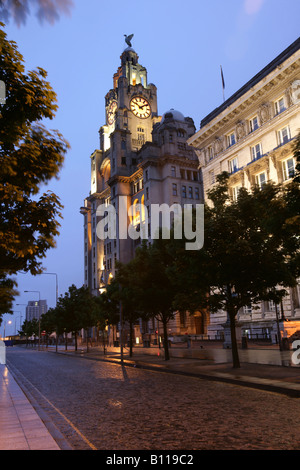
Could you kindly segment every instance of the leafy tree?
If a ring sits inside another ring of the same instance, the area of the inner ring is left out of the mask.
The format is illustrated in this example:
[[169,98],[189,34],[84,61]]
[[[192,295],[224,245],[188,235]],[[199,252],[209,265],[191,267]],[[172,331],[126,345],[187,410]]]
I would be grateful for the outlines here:
[[151,245],[144,244],[136,250],[136,254],[131,264],[130,269],[134,280],[135,290],[136,310],[146,318],[154,317],[163,324],[163,341],[165,356],[165,360],[170,360],[169,350],[167,326],[170,320],[174,318],[174,312],[173,303],[176,293],[176,285],[173,279],[169,274],[169,270],[170,266],[173,261],[168,249],[168,240],[160,239],[155,239]]
[[13,279],[8,278],[5,274],[1,274],[1,269],[0,272],[0,326],[2,322],[2,315],[6,313],[13,313],[11,310],[13,301],[16,295],[17,296],[19,292],[15,289],[16,283]]
[[40,327],[41,331],[45,331],[46,332],[47,340],[47,345],[48,343],[48,339],[51,334],[55,332],[57,332],[57,319],[56,312],[55,308],[49,308],[47,312],[45,314],[41,315],[40,322]]
[[[211,204],[205,206],[205,236],[203,249],[193,252],[186,251],[177,256],[179,241],[175,243],[173,275],[177,278],[178,292],[174,303],[175,307],[184,305],[184,300],[187,300],[187,306],[198,306],[212,312],[223,310],[227,312],[230,323],[232,348],[233,367],[240,367],[235,329],[236,317],[239,310],[250,304],[254,306],[262,299],[271,299],[275,285],[282,292],[287,287],[295,285],[297,273],[299,273],[299,262],[295,262],[299,248],[297,224],[293,222],[291,205],[288,200],[291,196],[290,189],[270,184],[265,185],[263,189],[255,188],[250,193],[245,189],[241,189],[238,200],[231,203],[228,190],[228,174],[224,173],[218,176],[218,184],[209,193]],[[181,279],[183,288],[179,289]]]
[[17,25],[25,24],[30,12],[30,5],[33,5],[36,9],[35,13],[40,22],[45,21],[52,24],[59,19],[60,12],[69,13],[71,7],[73,3],[72,0],[4,0],[0,0],[0,18],[7,22],[11,17]]
[[57,304],[57,315],[59,315],[58,322],[60,331],[65,331],[65,333],[72,332],[75,336],[75,348],[77,351],[77,334],[80,329],[86,329],[95,325],[96,321],[95,306],[94,300],[87,287],[83,286],[79,288],[72,284],[64,295],[59,297]]
[[26,347],[28,344],[28,338],[34,335],[36,336],[38,332],[39,328],[39,323],[37,319],[34,319],[30,321],[26,320],[24,322],[19,333],[22,336],[26,336]]
[[113,292],[114,297],[118,302],[118,308],[120,308],[120,303],[121,301],[122,317],[123,322],[127,322],[129,326],[129,355],[132,356],[133,352],[134,325],[140,318],[147,319],[148,313],[141,309],[141,299],[143,296],[143,290],[141,291],[136,281],[136,266],[137,262],[134,258],[132,261],[126,264],[118,263],[116,278],[112,282],[108,288],[108,292]]
[[[6,84],[6,103],[0,105],[0,164],[1,168],[0,181],[0,257],[1,261],[0,278],[1,285],[0,294],[0,306],[6,303],[9,296],[9,276],[21,270],[35,275],[42,271],[42,261],[48,249],[55,246],[55,238],[58,234],[59,223],[57,219],[61,216],[62,206],[57,196],[51,191],[39,194],[42,186],[58,175],[63,163],[65,154],[69,146],[58,131],[48,131],[42,122],[46,119],[53,119],[57,109],[56,96],[47,79],[47,72],[40,68],[26,73],[22,56],[18,51],[15,42],[7,40],[5,32],[0,28],[0,79]],[[6,312],[12,311],[10,300],[6,307]],[[15,295],[11,281],[10,296]]]
[[300,183],[300,133],[299,133],[296,138],[295,144],[294,147],[294,156],[296,160],[296,172],[294,178],[294,182],[299,183]]

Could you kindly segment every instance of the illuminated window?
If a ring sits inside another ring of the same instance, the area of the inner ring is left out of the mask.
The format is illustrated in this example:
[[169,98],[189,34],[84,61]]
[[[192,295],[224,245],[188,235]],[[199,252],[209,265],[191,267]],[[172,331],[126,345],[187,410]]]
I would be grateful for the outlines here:
[[251,154],[252,160],[255,160],[261,157],[262,155],[262,148],[261,143],[257,143],[257,144],[251,147]]
[[137,198],[134,202],[133,207],[133,222],[132,220],[133,225],[138,225],[140,222],[140,205],[138,200]]
[[240,190],[242,186],[241,185],[237,185],[233,187],[232,186],[231,192],[232,190],[232,197],[233,201],[237,201],[239,193]]
[[275,113],[276,115],[281,113],[282,112],[286,109],[285,104],[285,102],[284,97],[282,97],[276,101],[275,102],[274,104],[275,108]]
[[232,173],[233,173],[238,170],[238,159],[239,158],[235,157],[228,162],[229,164],[229,172]]
[[267,173],[264,172],[260,173],[255,176],[255,181],[257,186],[258,185],[261,189],[263,186],[266,182],[266,174]]
[[294,177],[295,173],[295,162],[293,157],[290,157],[282,162],[283,172],[283,177],[284,181]]
[[209,161],[213,159],[214,157],[213,147],[211,146],[210,145],[207,149],[207,153],[208,159]]
[[235,133],[232,133],[228,135],[227,138],[227,146],[230,147],[236,143],[236,140]]
[[259,128],[258,120],[258,117],[256,116],[249,120],[250,132],[252,132]]
[[248,306],[244,306],[243,309],[244,314],[251,314],[252,312],[252,306],[250,305],[246,305]]
[[290,131],[289,126],[286,126],[278,131],[278,136],[279,144],[281,145],[287,143],[290,139]]

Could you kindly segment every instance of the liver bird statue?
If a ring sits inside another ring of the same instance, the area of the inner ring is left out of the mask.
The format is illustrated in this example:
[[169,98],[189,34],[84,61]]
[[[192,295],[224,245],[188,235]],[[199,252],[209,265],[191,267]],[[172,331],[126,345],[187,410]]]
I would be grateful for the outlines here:
[[128,37],[125,33],[124,35],[125,37],[125,41],[129,47],[132,47],[131,40],[133,38],[134,34],[128,35]]

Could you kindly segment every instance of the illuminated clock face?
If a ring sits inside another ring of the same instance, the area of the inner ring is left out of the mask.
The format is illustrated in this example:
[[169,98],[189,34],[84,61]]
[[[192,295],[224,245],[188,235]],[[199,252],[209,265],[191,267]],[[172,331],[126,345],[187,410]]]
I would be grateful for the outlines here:
[[112,101],[109,106],[108,108],[107,115],[107,119],[109,125],[113,124],[115,120],[117,107],[117,103],[116,101]]
[[130,108],[134,115],[140,118],[144,119],[150,117],[151,111],[150,104],[145,98],[138,96],[132,99],[130,103]]

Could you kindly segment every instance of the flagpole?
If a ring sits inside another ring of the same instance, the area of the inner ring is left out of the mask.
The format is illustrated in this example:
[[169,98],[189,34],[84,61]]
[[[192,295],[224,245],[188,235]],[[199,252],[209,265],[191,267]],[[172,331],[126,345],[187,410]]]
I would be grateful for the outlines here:
[[225,102],[225,83],[223,73],[222,67],[220,64],[221,74],[222,83],[223,97],[223,102]]

